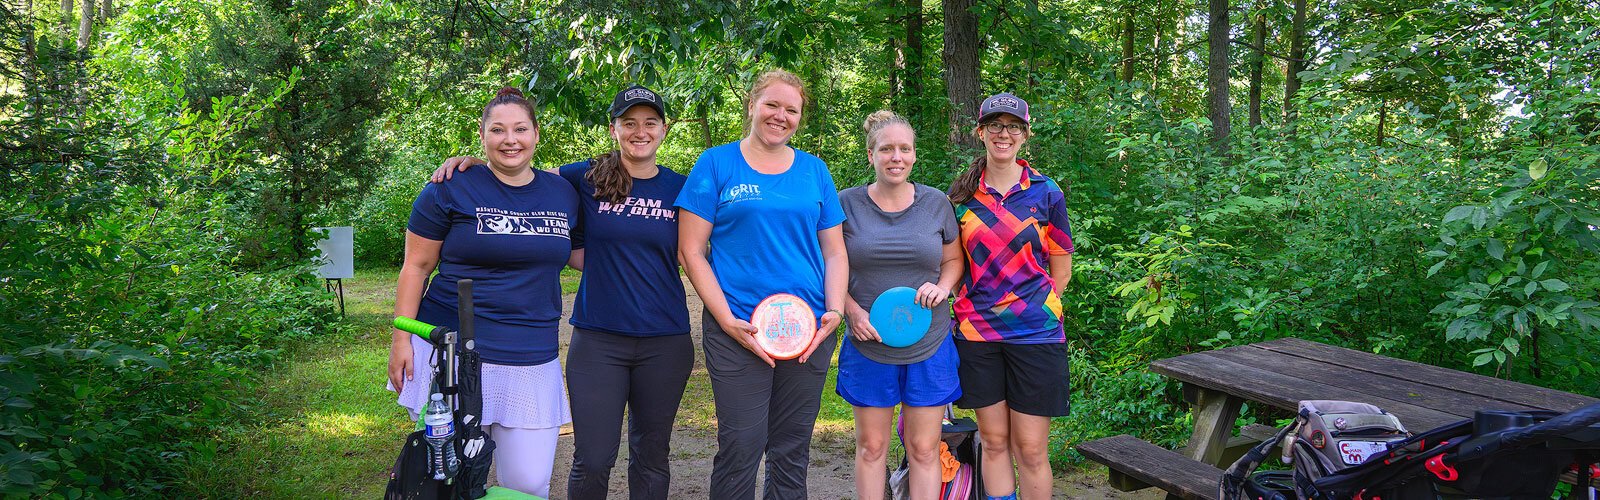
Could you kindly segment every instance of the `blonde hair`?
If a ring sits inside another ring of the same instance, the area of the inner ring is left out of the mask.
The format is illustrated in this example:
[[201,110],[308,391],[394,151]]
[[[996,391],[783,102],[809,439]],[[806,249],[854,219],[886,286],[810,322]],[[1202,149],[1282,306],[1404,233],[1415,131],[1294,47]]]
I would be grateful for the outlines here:
[[806,109],[810,106],[811,98],[803,81],[796,75],[784,69],[774,69],[765,72],[758,76],[751,85],[750,91],[744,104],[746,110],[744,118],[746,135],[750,132],[752,124],[751,117],[751,108],[754,104],[766,90],[776,84],[782,83],[793,87],[800,93],[802,100],[802,108],[801,117],[802,123],[808,114]]
[[890,126],[898,124],[906,126],[912,132],[913,142],[916,135],[915,130],[905,118],[889,110],[880,110],[868,115],[863,124],[868,151],[875,149],[882,131]]

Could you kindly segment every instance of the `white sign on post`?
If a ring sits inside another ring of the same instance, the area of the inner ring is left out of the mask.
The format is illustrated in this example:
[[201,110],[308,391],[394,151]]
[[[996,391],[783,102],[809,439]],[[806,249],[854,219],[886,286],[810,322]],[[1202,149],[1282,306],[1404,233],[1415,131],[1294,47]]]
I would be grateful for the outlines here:
[[312,228],[316,232],[325,236],[316,242],[316,247],[319,252],[316,262],[321,265],[317,271],[318,276],[325,279],[341,279],[354,278],[353,238],[353,227],[347,226]]

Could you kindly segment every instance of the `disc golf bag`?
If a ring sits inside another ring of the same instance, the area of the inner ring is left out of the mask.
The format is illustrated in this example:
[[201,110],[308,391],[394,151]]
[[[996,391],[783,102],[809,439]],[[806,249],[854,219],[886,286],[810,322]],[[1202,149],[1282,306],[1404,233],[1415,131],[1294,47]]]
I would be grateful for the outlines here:
[[[1385,455],[1393,444],[1406,440],[1411,435],[1397,417],[1373,405],[1355,402],[1327,400],[1300,401],[1298,415],[1291,425],[1293,430],[1283,443],[1283,458],[1293,466],[1293,479],[1297,495],[1301,498],[1317,498],[1313,482],[1320,478],[1361,464],[1370,458]],[[1413,481],[1382,491],[1368,491],[1366,496],[1392,499],[1432,497],[1432,485],[1424,481]]]

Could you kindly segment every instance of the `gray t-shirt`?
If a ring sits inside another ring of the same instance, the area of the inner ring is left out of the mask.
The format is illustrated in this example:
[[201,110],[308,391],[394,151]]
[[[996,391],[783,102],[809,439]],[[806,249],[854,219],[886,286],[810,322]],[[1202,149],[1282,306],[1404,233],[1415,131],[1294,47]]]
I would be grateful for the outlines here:
[[[839,192],[840,201],[846,216],[843,231],[850,267],[849,294],[864,309],[870,311],[875,298],[886,290],[899,286],[917,288],[926,282],[938,283],[943,244],[957,240],[959,231],[952,206],[944,193],[932,187],[916,184],[911,207],[899,212],[885,212],[871,199],[865,186],[849,188]],[[912,364],[931,357],[950,331],[950,307],[947,301],[933,310],[933,320],[927,333],[917,343],[901,348],[890,347],[876,341],[858,342],[848,335],[845,341],[850,342],[869,359],[886,364]]]

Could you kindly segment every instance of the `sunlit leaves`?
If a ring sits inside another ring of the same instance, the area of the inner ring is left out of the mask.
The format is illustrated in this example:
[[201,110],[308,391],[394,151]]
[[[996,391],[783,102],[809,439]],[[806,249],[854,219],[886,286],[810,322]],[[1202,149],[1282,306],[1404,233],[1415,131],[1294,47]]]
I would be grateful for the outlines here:
[[1548,164],[1542,157],[1529,164],[1528,169],[1528,174],[1532,180],[1536,181],[1542,179],[1548,171]]

